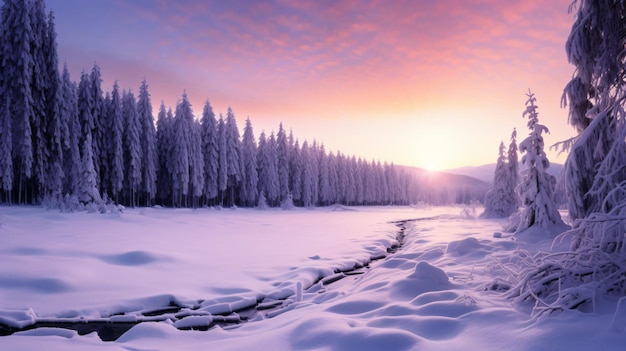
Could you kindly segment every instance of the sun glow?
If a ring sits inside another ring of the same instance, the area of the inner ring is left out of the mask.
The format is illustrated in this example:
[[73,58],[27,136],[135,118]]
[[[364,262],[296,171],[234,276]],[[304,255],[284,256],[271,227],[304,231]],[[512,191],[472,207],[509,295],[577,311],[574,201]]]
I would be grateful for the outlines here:
[[438,167],[436,163],[432,161],[430,161],[426,163],[424,168],[428,171],[430,172],[434,172],[438,170]]

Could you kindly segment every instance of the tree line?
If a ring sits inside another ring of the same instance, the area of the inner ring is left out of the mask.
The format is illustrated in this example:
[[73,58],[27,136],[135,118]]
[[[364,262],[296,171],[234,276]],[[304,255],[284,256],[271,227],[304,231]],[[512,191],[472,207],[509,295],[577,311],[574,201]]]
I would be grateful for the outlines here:
[[44,0],[5,0],[2,9],[0,87],[0,197],[3,203],[44,204],[54,207],[78,207],[90,204],[115,203],[130,206],[148,206],[156,204],[178,207],[221,206],[314,206],[338,203],[347,205],[410,204],[433,196],[421,188],[415,176],[394,165],[326,151],[323,144],[298,140],[280,124],[277,134],[263,132],[256,139],[249,117],[240,136],[234,112],[229,107],[225,115],[216,116],[209,101],[205,102],[200,119],[195,118],[191,104],[185,92],[173,110],[161,103],[155,124],[148,84],[143,79],[136,97],[132,89],[121,89],[115,81],[110,91],[103,92],[101,70],[97,64],[89,71],[83,71],[78,82],[72,81],[66,64],[59,71],[54,14],[46,11]]

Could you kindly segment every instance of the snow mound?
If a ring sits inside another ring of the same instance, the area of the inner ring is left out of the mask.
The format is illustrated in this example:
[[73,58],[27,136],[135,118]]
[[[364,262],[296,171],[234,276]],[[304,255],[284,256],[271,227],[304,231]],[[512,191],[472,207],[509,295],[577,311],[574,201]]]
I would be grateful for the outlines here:
[[457,256],[474,255],[485,255],[489,253],[487,246],[480,243],[476,238],[472,237],[468,237],[461,240],[455,241],[451,241],[447,246],[446,253]]
[[423,293],[427,292],[447,289],[452,287],[448,277],[444,271],[436,267],[425,261],[418,262],[413,271],[404,279],[398,280],[393,283],[391,287],[392,295],[397,297],[406,298],[414,297]]

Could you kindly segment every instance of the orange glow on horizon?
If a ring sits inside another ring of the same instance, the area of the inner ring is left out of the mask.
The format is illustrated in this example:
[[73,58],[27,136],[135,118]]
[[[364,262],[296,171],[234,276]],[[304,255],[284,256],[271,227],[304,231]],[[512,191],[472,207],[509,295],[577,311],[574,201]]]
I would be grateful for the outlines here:
[[[546,147],[575,134],[567,125],[567,111],[560,109],[561,92],[574,70],[567,63],[563,47],[574,18],[566,12],[571,0],[545,1],[534,0],[515,3],[492,0],[478,2],[436,1],[353,2],[335,1],[329,6],[314,2],[249,3],[243,6],[231,2],[191,0],[181,7],[169,2],[158,2],[147,8],[133,2],[47,0],[48,6],[55,10],[59,47],[59,61],[68,63],[73,79],[97,61],[101,68],[105,92],[118,79],[121,88],[136,90],[144,76],[149,82],[154,111],[162,101],[174,108],[183,91],[187,92],[196,114],[200,116],[204,102],[208,97],[217,115],[232,107],[242,130],[246,118],[250,117],[257,137],[264,131],[276,131],[280,122],[300,140],[315,140],[324,144],[327,151],[336,151],[370,160],[443,170],[455,167],[495,163],[500,140],[508,145],[511,129],[517,128],[519,141],[526,136],[526,122],[522,118],[526,91],[531,88],[538,98],[540,122],[550,128],[551,134],[546,135]],[[546,149],[551,162],[563,163],[564,157]]]

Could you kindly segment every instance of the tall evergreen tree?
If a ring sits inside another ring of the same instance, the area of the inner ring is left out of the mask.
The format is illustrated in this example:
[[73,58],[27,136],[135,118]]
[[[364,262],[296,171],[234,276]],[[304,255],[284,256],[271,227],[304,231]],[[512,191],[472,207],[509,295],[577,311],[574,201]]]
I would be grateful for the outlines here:
[[507,196],[508,191],[507,187],[510,182],[510,169],[506,161],[506,151],[504,143],[501,141],[499,148],[499,153],[494,174],[493,183],[491,189],[486,193],[484,201],[484,211],[481,215],[481,217],[488,218],[504,218],[511,215],[509,202]]
[[175,206],[188,206],[188,197],[190,188],[194,186],[191,172],[193,156],[192,144],[193,142],[193,113],[192,108],[187,96],[186,92],[183,92],[182,98],[177,105],[174,118],[174,128],[173,132],[174,139],[172,159],[172,167],[173,195]]
[[11,118],[9,106],[9,97],[5,95],[0,111],[0,189],[5,196],[4,199],[0,198],[0,200],[7,202],[11,201],[10,193],[13,187],[13,166],[11,154],[12,152],[11,127]]
[[159,110],[157,121],[157,128],[156,137],[158,160],[157,183],[157,196],[163,205],[172,198],[172,174],[170,168],[172,162],[170,159],[171,151],[170,153],[171,146],[174,143],[172,134],[173,124],[173,119],[171,112],[167,112],[164,102],[162,100]]
[[152,107],[148,90],[148,86],[145,78],[141,84],[138,97],[137,110],[141,126],[141,134],[140,136],[143,154],[142,155],[142,187],[147,207],[151,204],[156,195],[156,182],[157,164],[158,160],[156,146],[156,133],[152,111]]
[[64,158],[63,163],[64,176],[63,195],[78,195],[78,187],[81,176],[81,156],[79,146],[79,137],[81,133],[81,128],[79,118],[76,85],[71,81],[67,65],[64,65],[62,76],[61,91],[61,97],[59,101],[59,111],[62,122],[63,146],[63,154]]
[[133,93],[129,91],[124,91],[122,95],[122,113],[125,124],[124,127],[124,151],[125,189],[127,202],[130,206],[134,207],[138,205],[138,194],[141,188],[142,176],[142,156],[143,152],[141,142],[141,122],[138,115],[136,101]]
[[519,233],[531,227],[536,226],[543,228],[549,232],[556,230],[562,230],[565,225],[561,219],[557,206],[554,202],[553,195],[556,179],[546,171],[550,164],[544,151],[543,132],[549,132],[546,127],[538,123],[538,115],[535,95],[529,91],[525,109],[523,116],[528,117],[529,136],[520,143],[519,148],[523,153],[522,162],[526,167],[519,191],[523,207],[520,221],[516,233]]
[[60,112],[61,86],[61,80],[58,69],[58,60],[56,40],[56,33],[54,23],[54,14],[50,12],[47,23],[47,35],[43,44],[43,48],[46,72],[45,78],[47,82],[44,93],[46,105],[45,107],[46,115],[45,121],[47,133],[45,136],[45,146],[47,151],[45,154],[45,191],[44,196],[51,196],[59,198],[62,196],[62,191],[64,174],[63,169],[63,147],[64,127]]
[[102,150],[106,147],[104,146],[105,140],[104,141],[105,130],[109,127],[105,124],[104,109],[104,99],[101,86],[102,81],[100,69],[98,65],[94,63],[89,78],[90,84],[89,88],[91,96],[91,118],[93,119],[92,132],[93,153],[94,161],[94,168],[98,176],[97,179],[99,185],[102,180],[104,175],[101,169],[100,165],[106,162],[106,155]]
[[302,146],[301,155],[303,162],[302,187],[302,202],[304,207],[312,207],[316,206],[318,181],[317,162],[316,152],[314,147],[309,147],[308,143],[305,139]]
[[520,201],[519,197],[517,193],[516,189],[519,183],[519,171],[518,150],[516,138],[517,138],[517,133],[515,128],[514,128],[511,135],[510,142],[507,153],[507,159],[509,175],[507,187],[507,192],[511,208],[512,214],[519,209]]
[[31,121],[34,117],[33,98],[31,88],[32,77],[34,68],[34,60],[31,50],[33,35],[29,13],[29,3],[25,0],[5,0],[2,9],[2,31],[3,45],[1,49],[2,65],[0,64],[2,84],[0,91],[3,95],[2,100],[6,105],[8,101],[8,109],[11,116],[11,127],[14,179],[17,184],[17,201],[21,203],[27,199],[21,197],[26,189],[27,182],[33,175],[33,151]]
[[255,206],[257,203],[258,183],[257,160],[257,146],[253,131],[252,125],[249,118],[247,118],[242,141],[243,176],[241,194],[241,201],[246,206]]
[[[579,0],[576,20],[566,44],[566,50],[569,62],[577,68],[570,82],[565,87],[563,95],[563,106],[569,104],[569,123],[579,131],[579,136],[564,144],[570,150],[565,165],[565,182],[569,215],[573,219],[583,218],[594,212],[600,211],[606,193],[593,192],[592,187],[601,164],[615,142],[620,142],[619,128],[623,123],[621,116],[622,107],[615,105],[615,101],[620,101],[626,84],[624,80],[625,70],[623,56],[626,28],[624,18],[626,5],[621,1],[603,0],[595,1]],[[622,173],[620,177],[626,179]]]
[[331,194],[330,203],[340,203],[342,199],[341,195],[342,191],[339,187],[338,159],[332,151],[327,154],[328,172],[328,180]]
[[289,186],[289,147],[287,138],[286,133],[283,127],[282,123],[280,123],[279,128],[276,139],[277,147],[277,167],[279,187],[279,199],[281,202],[287,199],[289,195],[290,191]]
[[93,166],[93,157],[92,152],[93,148],[91,146],[92,142],[90,132],[86,137],[82,145],[81,171],[81,175],[78,186],[78,200],[85,205],[94,204],[98,204],[101,200],[99,192],[97,188],[96,172]]
[[234,113],[230,107],[227,109],[227,117],[225,125],[226,150],[228,186],[230,190],[229,195],[231,206],[235,205],[235,193],[241,181],[241,141]]
[[204,177],[205,181],[204,190],[204,194],[208,204],[218,196],[219,149],[218,146],[219,139],[217,123],[214,113],[209,101],[206,99],[201,120],[202,151],[204,158]]
[[30,46],[30,53],[33,61],[31,79],[31,94],[33,113],[30,120],[32,136],[33,158],[33,177],[31,180],[33,195],[33,200],[41,198],[46,191],[45,177],[47,156],[46,139],[47,133],[46,112],[46,104],[47,100],[46,91],[50,82],[46,79],[47,69],[45,66],[46,62],[44,55],[44,43],[48,34],[45,8],[45,4],[43,0],[34,0],[34,2],[29,4],[30,7],[29,12],[32,34]]
[[79,120],[81,127],[81,132],[79,135],[79,145],[82,154],[83,145],[88,135],[91,135],[94,129],[94,121],[92,113],[93,98],[90,91],[91,82],[90,81],[90,77],[87,73],[83,71],[78,85],[77,94],[77,104],[79,116]]
[[338,167],[339,179],[340,186],[342,190],[344,198],[344,203],[348,205],[353,205],[356,201],[356,189],[355,170],[351,161],[347,156],[338,153],[339,163]]
[[302,160],[301,155],[300,148],[298,140],[296,140],[291,150],[290,155],[290,162],[291,184],[292,199],[296,204],[299,203],[302,198],[302,180],[303,168],[304,164]]
[[353,155],[352,162],[354,173],[356,188],[356,204],[360,205],[364,204],[366,200],[365,187],[365,167],[366,163],[360,158],[356,159]]
[[319,203],[322,205],[328,205],[332,199],[332,191],[330,186],[328,157],[327,157],[324,146],[321,144],[317,157],[319,168],[319,182],[318,180],[319,188]]
[[120,196],[123,189],[125,172],[124,165],[124,116],[122,113],[122,104],[117,80],[113,86],[109,108],[107,108],[109,125],[107,138],[108,144],[108,162],[110,193],[111,197],[116,203],[120,201]]
[[221,114],[218,123],[218,152],[219,150],[218,159],[218,190],[220,194],[220,205],[223,206],[224,204],[224,197],[228,184],[228,170],[227,151],[226,153],[227,146],[226,129],[224,120]]
[[276,141],[273,132],[268,139],[263,131],[259,138],[258,152],[257,161],[258,165],[259,187],[259,193],[262,193],[263,197],[272,206],[276,206],[279,201],[279,186],[278,179],[277,158]]
[[[77,97],[78,121],[79,119],[81,133],[79,134],[78,145],[81,152],[81,185],[79,190],[84,196],[85,192],[91,193],[91,180],[92,176],[87,174],[88,172],[95,171],[95,160],[88,161],[83,158],[88,157],[95,157],[93,151],[93,134],[95,121],[92,114],[93,97],[90,90],[91,86],[90,76],[87,73],[83,72],[78,86]],[[96,172],[93,176],[97,190],[98,184],[98,175]],[[88,197],[93,198],[90,194]]]
[[190,137],[189,153],[190,161],[189,159],[190,167],[190,189],[189,193],[193,196],[193,207],[198,207],[200,198],[202,197],[205,184],[204,173],[204,157],[202,153],[202,126],[197,120],[191,120]]

